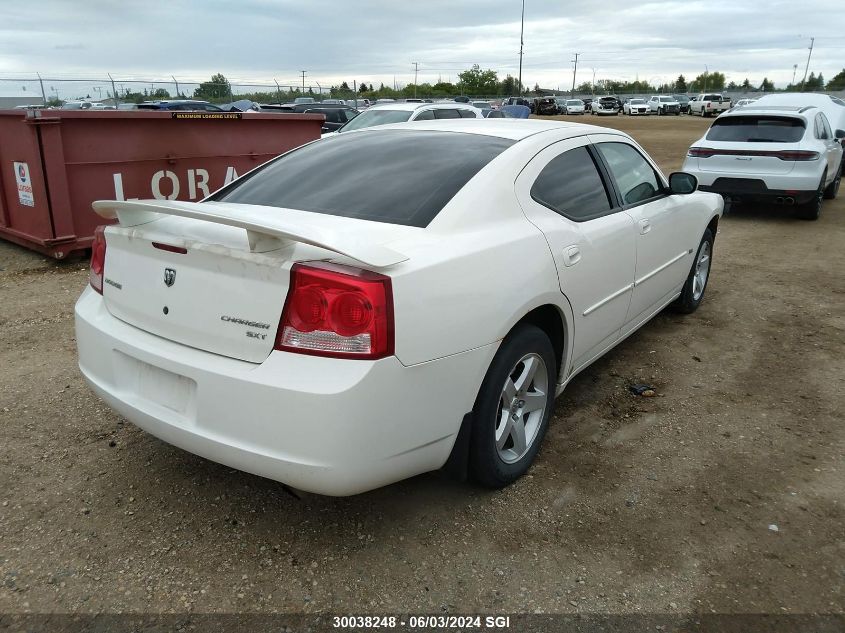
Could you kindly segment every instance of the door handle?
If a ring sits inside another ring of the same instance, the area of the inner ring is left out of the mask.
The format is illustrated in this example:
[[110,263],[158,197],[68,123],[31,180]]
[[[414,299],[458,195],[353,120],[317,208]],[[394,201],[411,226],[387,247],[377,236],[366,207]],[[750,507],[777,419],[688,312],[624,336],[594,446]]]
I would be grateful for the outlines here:
[[640,232],[641,236],[647,233],[651,230],[651,225],[649,219],[642,219],[639,222]]
[[581,254],[580,250],[578,246],[569,246],[564,249],[563,255],[563,259],[564,265],[568,267],[577,264],[581,258]]

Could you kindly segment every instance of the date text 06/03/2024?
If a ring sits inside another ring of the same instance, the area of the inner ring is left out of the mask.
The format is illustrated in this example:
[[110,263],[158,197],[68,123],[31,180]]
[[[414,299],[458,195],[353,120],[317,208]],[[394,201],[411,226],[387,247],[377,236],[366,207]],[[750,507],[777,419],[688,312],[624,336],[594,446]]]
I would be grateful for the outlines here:
[[392,616],[353,616],[334,616],[332,622],[333,628],[346,629],[372,628],[370,629],[404,627],[408,629],[449,628],[463,629],[474,628],[510,628],[510,616],[449,615],[427,615],[400,617]]

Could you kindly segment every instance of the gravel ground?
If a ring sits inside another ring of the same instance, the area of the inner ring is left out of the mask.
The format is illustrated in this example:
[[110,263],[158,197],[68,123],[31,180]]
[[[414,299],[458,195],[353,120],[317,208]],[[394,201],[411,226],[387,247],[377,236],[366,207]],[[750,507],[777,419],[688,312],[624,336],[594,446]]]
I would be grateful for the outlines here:
[[[507,490],[492,492],[430,474],[352,498],[297,497],[275,482],[244,474],[168,446],[120,419],[91,394],[77,371],[71,308],[87,280],[86,261],[54,263],[0,241],[0,612],[283,612],[808,613],[842,613],[845,606],[844,340],[845,197],[826,202],[819,222],[801,222],[770,208],[737,210],[721,222],[708,296],[694,316],[663,314],[580,375],[559,400],[544,447],[532,472]],[[618,117],[601,122],[631,132],[669,172],[680,167],[685,150],[709,122],[687,117],[633,119]],[[654,384],[657,398],[629,395],[628,384]]]

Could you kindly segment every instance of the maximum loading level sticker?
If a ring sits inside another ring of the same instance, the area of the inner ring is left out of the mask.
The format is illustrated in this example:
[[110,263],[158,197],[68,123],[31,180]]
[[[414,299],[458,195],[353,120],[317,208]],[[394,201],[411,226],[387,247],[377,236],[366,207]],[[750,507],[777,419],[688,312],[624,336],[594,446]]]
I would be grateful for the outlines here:
[[186,112],[172,112],[172,119],[242,119],[242,113],[238,112]]
[[20,204],[31,207],[35,207],[32,184],[28,164],[24,162],[14,162],[13,164],[18,193]]

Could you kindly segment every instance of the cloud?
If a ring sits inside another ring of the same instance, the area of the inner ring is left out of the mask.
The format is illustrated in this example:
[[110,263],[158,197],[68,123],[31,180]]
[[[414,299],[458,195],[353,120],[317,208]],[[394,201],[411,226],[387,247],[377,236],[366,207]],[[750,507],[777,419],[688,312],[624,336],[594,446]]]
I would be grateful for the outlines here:
[[[420,81],[452,80],[472,63],[513,75],[517,74],[521,0],[429,0],[425,3],[376,0],[305,2],[298,0],[213,0],[158,3],[116,3],[104,0],[44,0],[36,4],[19,3],[4,7],[4,19],[0,25],[0,76],[22,78],[39,72],[46,77],[105,77],[108,72],[117,80],[165,80],[174,74],[181,82],[200,81],[219,71],[236,82],[300,84],[300,70],[306,70],[306,82],[327,85],[352,80],[403,84],[413,80],[413,62],[420,62]],[[571,86],[574,53],[579,53],[578,82],[595,78],[672,80],[680,74],[693,77],[708,68],[739,82],[747,76],[755,85],[765,76],[782,85],[791,80],[795,65],[802,75],[810,36],[817,36],[811,69],[830,77],[841,69],[845,39],[835,18],[842,11],[837,0],[809,0],[799,3],[776,0],[639,1],[526,0],[523,77],[526,85]]]

